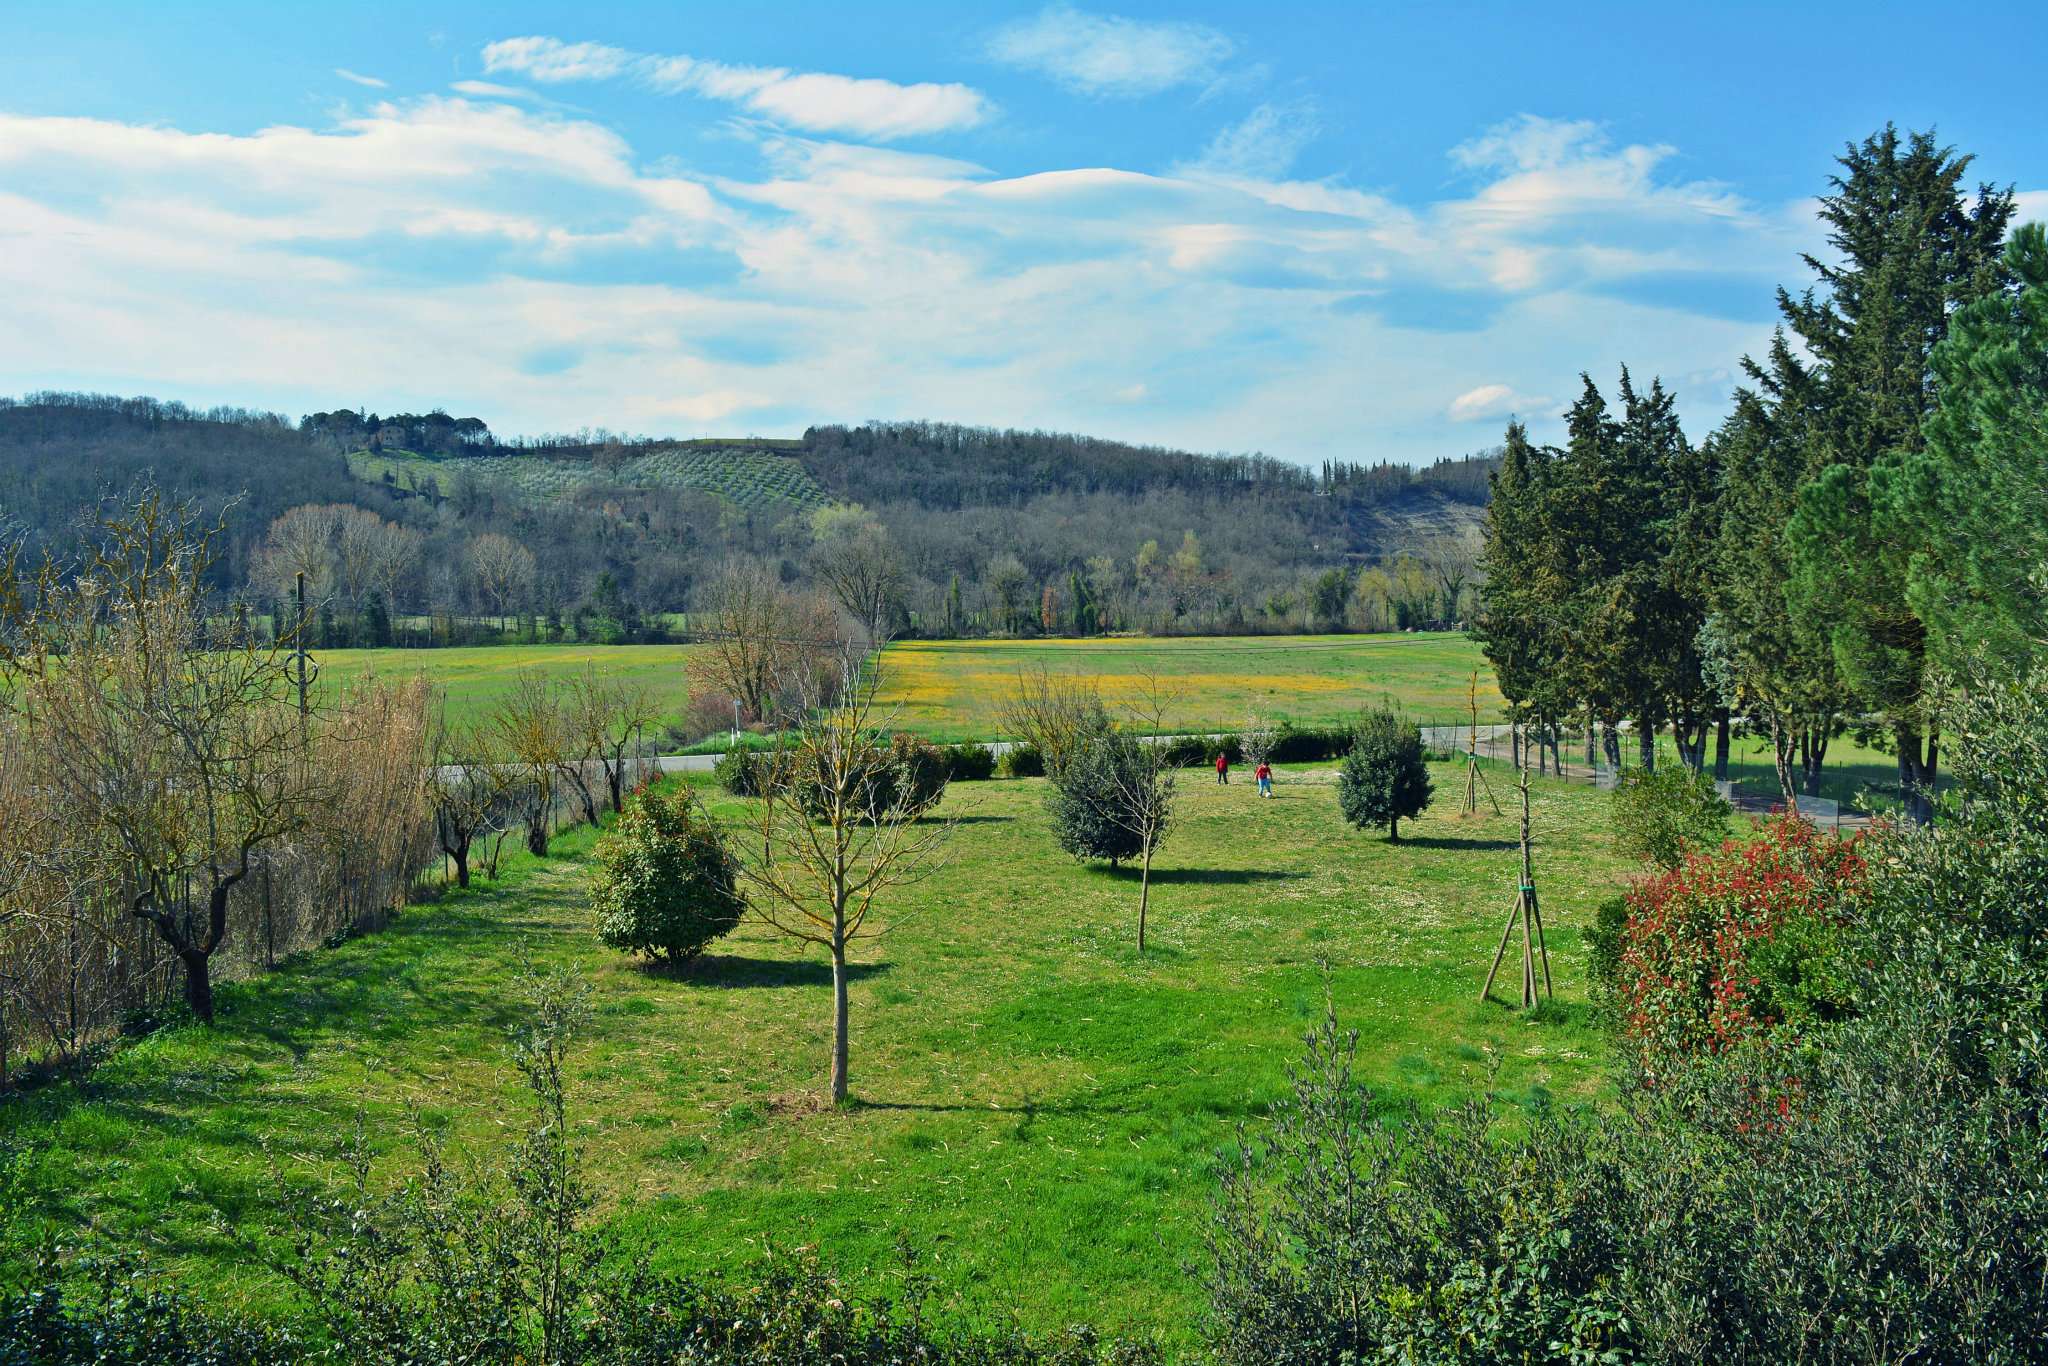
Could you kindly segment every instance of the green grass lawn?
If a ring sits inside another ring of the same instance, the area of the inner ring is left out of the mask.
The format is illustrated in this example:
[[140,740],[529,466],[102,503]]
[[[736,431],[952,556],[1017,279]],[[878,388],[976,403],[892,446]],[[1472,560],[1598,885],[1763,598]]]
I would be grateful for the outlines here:
[[320,669],[318,688],[332,691],[371,674],[391,681],[422,674],[446,693],[450,718],[459,722],[474,721],[504,697],[522,671],[535,670],[559,682],[581,674],[585,668],[594,666],[605,676],[646,686],[654,694],[662,721],[680,721],[689,697],[684,662],[692,647],[683,645],[505,645],[422,650],[404,649],[333,649],[313,652]]
[[[1597,1101],[1603,1092],[1603,1039],[1586,1006],[1581,927],[1629,871],[1612,852],[1604,794],[1540,781],[1534,821],[1559,1008],[1537,1020],[1477,996],[1516,882],[1511,818],[1454,819],[1458,767],[1437,766],[1438,806],[1393,845],[1340,824],[1328,764],[1283,769],[1275,801],[1190,773],[1155,879],[1151,951],[1133,950],[1136,880],[1059,855],[1042,814],[1042,779],[956,786],[943,809],[962,818],[946,866],[883,904],[892,932],[857,951],[851,1108],[819,1112],[830,1031],[825,963],[750,924],[680,975],[649,970],[597,944],[585,902],[587,834],[565,838],[551,860],[515,859],[504,881],[410,910],[387,931],[298,959],[269,977],[225,988],[219,1028],[178,1027],[122,1049],[88,1078],[46,1087],[0,1107],[0,1125],[39,1148],[23,1200],[2,1215],[12,1245],[37,1225],[75,1233],[87,1220],[170,1261],[195,1284],[264,1308],[281,1292],[213,1222],[214,1209],[245,1229],[263,1222],[277,1162],[302,1181],[338,1181],[337,1155],[360,1106],[391,1173],[404,1169],[411,1113],[469,1151],[505,1143],[525,1114],[506,1044],[521,972],[535,964],[570,967],[591,983],[595,1021],[576,1059],[573,1109],[603,1206],[635,1254],[666,1268],[744,1268],[769,1245],[813,1244],[862,1289],[894,1285],[898,1233],[910,1236],[947,1305],[1045,1330],[1075,1320],[1190,1341],[1201,1302],[1184,1266],[1198,1258],[1217,1157],[1240,1122],[1258,1125],[1322,1007],[1325,962],[1339,1015],[1360,1033],[1361,1074],[1389,1097],[1448,1104],[1489,1088],[1515,1108]],[[730,817],[738,806],[707,787],[715,810]]]
[[1019,669],[1041,665],[1053,672],[1093,676],[1111,704],[1137,699],[1151,673],[1183,698],[1170,720],[1176,730],[1236,730],[1252,707],[1303,725],[1345,721],[1386,696],[1412,720],[1430,724],[1467,720],[1468,687],[1476,669],[1481,721],[1497,721],[1502,703],[1493,674],[1475,643],[1456,632],[1292,637],[1225,637],[916,641],[894,644],[884,656],[884,702],[897,710],[900,725],[940,740],[982,739],[996,735],[999,708],[1014,688]]

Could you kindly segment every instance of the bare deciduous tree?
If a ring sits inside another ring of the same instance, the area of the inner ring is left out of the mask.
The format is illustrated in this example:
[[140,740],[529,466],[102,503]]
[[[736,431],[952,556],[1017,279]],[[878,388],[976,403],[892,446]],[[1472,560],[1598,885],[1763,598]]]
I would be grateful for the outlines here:
[[819,536],[809,561],[812,573],[850,618],[858,623],[871,647],[878,647],[887,636],[901,600],[907,576],[900,551],[885,529],[865,515],[849,517],[840,509],[826,509],[814,521]]
[[536,572],[536,562],[532,552],[509,537],[495,532],[485,532],[469,542],[466,559],[472,583],[481,599],[499,619],[501,630],[506,615],[513,603],[522,600],[533,584]]
[[404,590],[419,565],[425,542],[424,536],[414,529],[393,523],[382,522],[372,548],[371,578],[374,585],[383,595],[387,609],[395,615],[399,612]]
[[333,590],[334,576],[332,544],[337,523],[337,504],[308,504],[290,508],[271,522],[258,558],[267,587],[281,597],[293,593],[298,574],[304,574],[309,602],[324,601]]
[[834,1026],[829,1088],[834,1105],[847,1099],[849,1042],[848,949],[854,942],[886,931],[873,917],[878,898],[935,870],[953,823],[921,820],[912,785],[894,772],[896,761],[881,737],[874,706],[880,677],[849,650],[842,658],[836,699],[813,692],[813,681],[794,681],[795,705],[788,720],[795,738],[773,756],[772,778],[750,817],[761,854],[742,865],[756,915],[777,932],[826,950],[832,961]]
[[1019,668],[1015,688],[998,710],[998,724],[1005,738],[1035,747],[1042,756],[1047,775],[1057,777],[1087,739],[1107,727],[1107,718],[1099,696],[1092,683],[1072,675],[1051,673],[1042,664]]
[[594,666],[587,666],[583,673],[569,681],[566,711],[574,749],[585,762],[595,764],[603,776],[612,813],[620,812],[629,769],[638,752],[644,729],[658,718],[660,712],[650,689],[643,685],[602,677]]
[[202,583],[222,537],[221,525],[204,526],[196,509],[149,491],[129,511],[98,519],[85,557],[76,566],[45,565],[32,589],[9,593],[19,615],[0,638],[11,659],[16,707],[61,775],[68,820],[80,822],[129,886],[131,914],[151,926],[184,970],[186,1002],[203,1022],[213,1019],[212,958],[227,936],[231,892],[255,868],[260,852],[310,827],[328,794],[309,761],[307,736],[289,699],[277,645],[261,646],[246,632],[208,633]]
[[1146,945],[1150,873],[1154,853],[1172,821],[1178,771],[1171,744],[1164,738],[1171,713],[1178,703],[1178,695],[1169,690],[1156,675],[1146,675],[1143,693],[1127,706],[1126,726],[1140,735],[1136,763],[1108,766],[1108,780],[1114,789],[1105,808],[1111,819],[1130,833],[1140,846],[1140,901],[1136,945],[1142,954]]
[[841,644],[831,610],[820,603],[789,594],[764,565],[738,560],[725,565],[701,591],[694,620],[702,637],[701,648],[692,652],[687,667],[694,690],[723,693],[737,700],[747,720],[764,720],[773,709],[778,691],[793,688],[818,696],[820,678],[829,679]]
[[1244,763],[1254,769],[1269,758],[1277,745],[1279,734],[1278,728],[1262,709],[1254,707],[1248,713],[1239,737]]
[[510,776],[497,748],[497,740],[490,726],[457,726],[447,720],[444,700],[432,739],[434,780],[429,790],[439,848],[453,864],[459,887],[470,886],[472,849],[478,838],[488,838],[497,830],[502,814]]
[[524,789],[526,797],[525,823],[527,849],[538,857],[547,853],[560,777],[564,769],[568,748],[562,701],[539,671],[521,670],[512,688],[493,710],[488,723],[492,739]]

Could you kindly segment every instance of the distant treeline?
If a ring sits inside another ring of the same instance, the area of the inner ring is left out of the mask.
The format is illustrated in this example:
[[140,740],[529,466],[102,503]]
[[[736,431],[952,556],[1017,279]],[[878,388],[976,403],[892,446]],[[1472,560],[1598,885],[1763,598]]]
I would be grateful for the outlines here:
[[[632,640],[658,635],[664,614],[691,609],[719,567],[737,559],[765,564],[790,588],[816,588],[822,546],[851,527],[868,527],[892,558],[888,627],[903,635],[1028,634],[1137,629],[1184,633],[1387,627],[1457,620],[1494,453],[1446,459],[1424,469],[1343,460],[1308,469],[1262,455],[1209,456],[1070,435],[907,422],[813,427],[801,439],[674,443],[593,431],[504,442],[477,416],[335,410],[294,420],[275,413],[73,393],[39,393],[0,402],[0,546],[60,544],[82,508],[101,504],[147,478],[230,519],[212,587],[257,618],[282,621],[295,572],[306,570],[326,643],[425,644],[506,633],[525,639]],[[462,457],[524,454],[614,469],[621,454],[682,445],[761,449],[799,462],[836,503],[824,515],[794,504],[741,507],[698,489],[587,481],[543,500],[497,482]],[[363,450],[422,455],[450,465],[433,489],[352,478],[345,456]]]

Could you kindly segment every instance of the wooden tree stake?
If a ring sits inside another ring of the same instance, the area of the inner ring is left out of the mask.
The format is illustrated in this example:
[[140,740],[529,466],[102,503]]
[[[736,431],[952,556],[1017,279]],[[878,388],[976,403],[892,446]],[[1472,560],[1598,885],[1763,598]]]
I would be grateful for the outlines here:
[[1542,995],[1547,999],[1553,995],[1551,977],[1537,891],[1534,883],[1530,827],[1529,769],[1525,750],[1518,783],[1521,799],[1520,853],[1521,857],[1517,896],[1511,909],[1481,994],[1482,1001],[1488,998],[1510,941],[1519,922],[1523,943],[1522,974],[1522,1006],[1526,1009],[1537,1005],[1537,977],[1540,963]]

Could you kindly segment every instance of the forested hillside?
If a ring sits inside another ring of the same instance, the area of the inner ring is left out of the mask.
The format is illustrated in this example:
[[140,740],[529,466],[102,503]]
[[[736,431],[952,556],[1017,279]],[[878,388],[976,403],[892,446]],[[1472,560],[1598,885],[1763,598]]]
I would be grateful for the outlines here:
[[662,615],[692,609],[717,568],[737,559],[762,562],[795,591],[826,586],[823,560],[852,544],[887,561],[881,624],[902,635],[1383,628],[1459,617],[1492,457],[1449,458],[1427,469],[1342,463],[1311,470],[1263,456],[1217,457],[1067,435],[910,423],[815,427],[798,439],[666,441],[596,432],[501,441],[478,417],[333,411],[303,417],[88,395],[40,394],[0,402],[0,518],[32,550],[89,504],[147,479],[229,515],[229,547],[214,587],[266,611],[305,570],[331,643],[445,640],[461,634],[460,619],[485,617],[518,634],[616,640],[648,635]]

